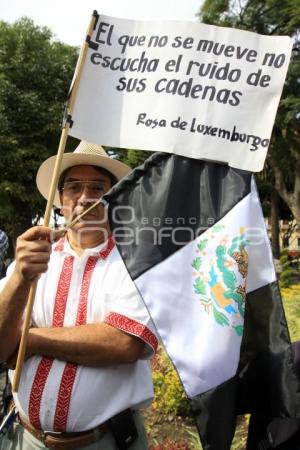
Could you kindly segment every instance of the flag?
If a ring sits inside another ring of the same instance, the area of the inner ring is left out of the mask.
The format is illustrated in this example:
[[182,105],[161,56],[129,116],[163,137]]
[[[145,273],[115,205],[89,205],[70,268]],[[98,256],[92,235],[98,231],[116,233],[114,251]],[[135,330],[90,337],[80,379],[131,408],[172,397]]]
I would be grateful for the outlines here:
[[164,153],[155,153],[129,176],[115,186],[105,198],[109,205],[109,217],[115,240],[128,271],[143,299],[163,344],[177,371],[191,406],[204,450],[229,450],[235,430],[236,415],[247,413],[273,418],[296,417],[299,412],[299,386],[293,363],[293,354],[272,258],[272,254],[254,178],[252,173],[223,165]]
[[0,229],[0,277],[1,279],[2,271],[3,269],[5,256],[9,245],[8,242],[8,238],[5,232]]
[[6,252],[8,248],[8,238],[5,232],[0,229],[0,260],[4,259]]

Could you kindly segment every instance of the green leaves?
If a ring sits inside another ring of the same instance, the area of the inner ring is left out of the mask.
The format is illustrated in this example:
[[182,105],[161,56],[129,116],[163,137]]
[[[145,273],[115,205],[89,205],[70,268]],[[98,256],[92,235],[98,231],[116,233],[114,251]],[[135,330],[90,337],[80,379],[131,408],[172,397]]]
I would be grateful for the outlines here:
[[219,232],[224,230],[225,228],[225,226],[221,224],[217,224],[212,227],[212,232]]
[[236,332],[238,336],[242,336],[243,334],[244,327],[241,325],[237,325],[239,326],[233,326],[233,327]]
[[202,240],[198,243],[197,247],[200,252],[204,251],[208,243],[208,239],[204,239]]
[[196,293],[200,295],[206,295],[206,284],[204,280],[199,277],[197,277],[194,284],[195,293]]
[[47,28],[35,26],[31,19],[23,18],[11,25],[0,20],[0,171],[1,175],[0,192],[0,225],[13,239],[31,225],[34,220],[42,215],[46,204],[35,187],[35,178],[37,169],[43,160],[57,152],[60,137],[63,106],[67,97],[77,58],[77,48],[53,41],[51,31]]
[[228,254],[231,255],[238,249],[239,242],[240,240],[239,236],[236,237],[232,240],[232,244],[229,250],[228,249]]
[[206,23],[224,26],[228,26],[255,31],[264,34],[287,34],[291,35],[299,31],[300,13],[300,5],[298,0],[281,0],[279,3],[278,0],[247,0],[242,2],[238,0],[228,1],[230,0],[205,0],[198,16]]
[[192,266],[197,272],[200,268],[202,263],[202,259],[201,257],[197,257],[193,260],[192,265]]
[[229,326],[229,321],[225,314],[219,311],[213,306],[213,311],[214,317],[217,323],[218,323],[223,326]]
[[224,283],[229,289],[234,290],[236,287],[236,277],[234,272],[229,270],[225,270],[227,271],[223,271],[223,279]]

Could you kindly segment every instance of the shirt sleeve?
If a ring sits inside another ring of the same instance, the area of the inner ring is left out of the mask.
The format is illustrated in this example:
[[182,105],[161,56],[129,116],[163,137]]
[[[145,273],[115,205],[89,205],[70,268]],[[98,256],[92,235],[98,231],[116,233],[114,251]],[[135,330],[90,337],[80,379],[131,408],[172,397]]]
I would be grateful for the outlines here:
[[15,265],[15,261],[13,261],[8,267],[7,269],[6,276],[0,280],[0,291],[1,293],[4,288],[14,269]]
[[158,339],[156,335],[156,331],[148,311],[134,283],[131,279],[123,262],[120,263],[120,275],[117,293],[104,320],[104,322],[127,333],[138,337],[146,343],[142,359],[150,359],[157,350],[158,343]]

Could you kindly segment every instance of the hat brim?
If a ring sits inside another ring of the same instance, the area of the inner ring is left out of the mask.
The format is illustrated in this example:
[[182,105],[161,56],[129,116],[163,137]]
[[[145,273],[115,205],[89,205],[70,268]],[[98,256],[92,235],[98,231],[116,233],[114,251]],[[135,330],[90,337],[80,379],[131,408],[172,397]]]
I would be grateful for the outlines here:
[[[132,170],[129,166],[117,160],[112,159],[108,157],[90,154],[76,153],[64,153],[59,173],[59,176],[67,169],[74,166],[85,165],[97,166],[97,167],[105,169],[115,176],[119,180],[131,172]],[[36,183],[39,191],[45,199],[48,199],[54,168],[57,156],[52,156],[43,162],[37,173],[36,179]],[[61,206],[58,189],[56,191],[53,204],[57,207]]]

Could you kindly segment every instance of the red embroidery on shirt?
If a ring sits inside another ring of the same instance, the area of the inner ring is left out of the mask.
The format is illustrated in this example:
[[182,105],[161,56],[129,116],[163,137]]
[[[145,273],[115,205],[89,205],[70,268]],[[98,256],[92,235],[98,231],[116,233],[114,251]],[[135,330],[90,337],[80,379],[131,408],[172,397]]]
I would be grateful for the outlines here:
[[74,363],[66,363],[61,380],[57,402],[56,407],[53,427],[54,431],[65,431],[66,429],[70,403],[72,391],[78,366],[78,365]]
[[31,390],[29,402],[29,419],[32,425],[36,428],[41,429],[40,418],[40,412],[41,400],[44,388],[51,368],[53,363],[53,359],[43,357],[38,366]]
[[[44,390],[47,379],[53,363],[53,359],[43,357],[38,366],[32,386],[29,401],[29,419],[31,424],[37,429],[41,429],[40,416],[40,411],[42,395]],[[65,258],[59,280],[56,295],[53,316],[53,326],[58,327],[63,325],[65,309],[72,275],[73,263],[74,258],[70,256]]]
[[144,325],[138,322],[120,314],[112,312],[107,317],[104,322],[130,334],[134,335],[138,337],[144,341],[152,347],[154,351],[157,351],[158,341],[155,335]]
[[87,311],[87,304],[89,288],[92,274],[93,271],[99,258],[94,256],[88,258],[83,276],[80,295],[79,303],[76,320],[76,325],[82,325],[86,323]]
[[63,327],[65,313],[70,285],[72,274],[74,258],[73,256],[69,256],[65,258],[57,290],[54,307],[52,325],[54,327]]
[[112,236],[113,235],[109,235],[107,243],[106,248],[99,252],[99,254],[100,258],[105,260],[109,255],[113,249],[115,245],[115,242]]
[[[75,380],[77,369],[77,364],[67,363],[64,369],[59,390],[54,420],[54,431],[66,431],[67,422],[72,391],[73,385]],[[77,312],[76,325],[82,325],[86,323],[87,311],[87,304],[89,288],[92,274],[99,257],[92,256],[88,258],[85,268],[82,281],[81,288],[78,310]]]

